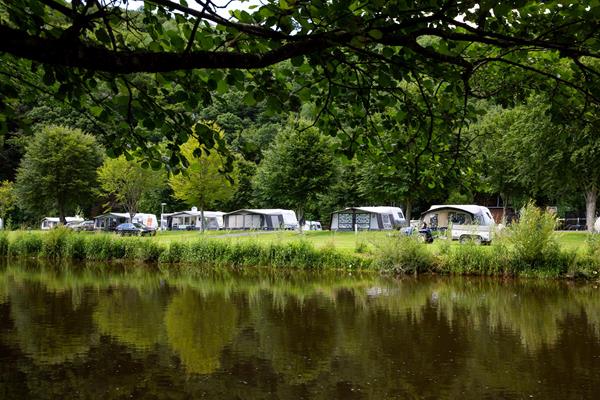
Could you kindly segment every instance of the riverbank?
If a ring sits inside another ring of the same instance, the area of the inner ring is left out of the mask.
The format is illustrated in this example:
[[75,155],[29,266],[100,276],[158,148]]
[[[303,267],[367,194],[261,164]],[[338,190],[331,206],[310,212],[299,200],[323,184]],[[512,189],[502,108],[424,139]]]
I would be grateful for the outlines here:
[[345,270],[374,270],[396,275],[430,273],[444,274],[598,279],[600,268],[600,239],[580,233],[554,234],[554,240],[545,247],[521,250],[511,242],[500,238],[490,246],[462,245],[446,240],[438,240],[432,245],[420,243],[417,238],[401,236],[397,233],[381,232],[346,233],[312,232],[303,235],[287,232],[229,237],[213,233],[202,235],[197,232],[162,233],[150,238],[124,237],[106,233],[76,233],[66,229],[56,229],[48,232],[17,231],[0,233],[0,256],[12,258],[31,258],[72,261],[121,261],[135,263],[153,263],[166,266],[182,264],[202,266],[265,267],[316,270],[332,269]]

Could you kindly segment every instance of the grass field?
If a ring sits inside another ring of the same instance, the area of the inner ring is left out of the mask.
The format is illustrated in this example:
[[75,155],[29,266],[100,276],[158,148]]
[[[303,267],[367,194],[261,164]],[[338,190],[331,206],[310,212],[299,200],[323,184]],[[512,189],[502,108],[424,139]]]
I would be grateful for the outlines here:
[[[197,231],[165,231],[157,233],[151,240],[165,244],[175,241],[188,241],[198,239],[203,235],[208,238],[213,238],[217,240],[242,241],[257,241],[267,243],[284,243],[299,240],[306,240],[317,248],[332,247],[338,250],[349,252],[354,252],[358,248],[366,249],[375,247],[378,241],[390,236],[398,235],[398,231],[365,231],[356,233],[352,232],[318,231],[308,231],[300,233],[293,231],[207,231],[203,234]],[[567,250],[579,251],[584,248],[588,233],[577,231],[558,231],[555,236],[562,249]],[[442,240],[438,239],[428,247],[434,250],[438,248]],[[451,246],[460,245],[457,241],[452,241]],[[90,232],[83,232],[84,235],[95,234]]]
[[[285,243],[300,240],[304,240],[319,248],[330,247],[347,253],[366,252],[374,249],[379,241],[390,236],[398,235],[398,232],[366,231],[356,233],[352,232],[317,231],[309,231],[301,233],[289,231],[258,231],[254,232],[232,231],[206,231],[204,236],[216,240],[242,241],[256,241],[264,243]],[[562,249],[579,252],[583,250],[588,236],[588,232],[561,231],[556,233],[556,238]],[[203,235],[199,232],[195,231],[178,232],[172,231],[158,233],[154,240],[165,244],[175,241],[185,241],[197,239]],[[441,246],[442,239],[436,239],[433,244],[426,246],[434,252]],[[459,246],[458,241],[451,241],[451,246]]]

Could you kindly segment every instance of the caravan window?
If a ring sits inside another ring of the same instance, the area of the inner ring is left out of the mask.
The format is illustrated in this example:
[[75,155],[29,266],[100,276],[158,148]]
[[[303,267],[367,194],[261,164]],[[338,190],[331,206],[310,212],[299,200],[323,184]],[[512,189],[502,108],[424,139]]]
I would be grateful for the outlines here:
[[471,218],[468,214],[462,213],[451,213],[449,216],[450,223],[451,222],[456,225],[466,225],[471,223]]
[[358,229],[369,229],[370,227],[370,214],[356,214],[356,224]]
[[353,227],[352,225],[353,215],[348,213],[340,213],[338,216],[338,228],[341,229],[352,229]]

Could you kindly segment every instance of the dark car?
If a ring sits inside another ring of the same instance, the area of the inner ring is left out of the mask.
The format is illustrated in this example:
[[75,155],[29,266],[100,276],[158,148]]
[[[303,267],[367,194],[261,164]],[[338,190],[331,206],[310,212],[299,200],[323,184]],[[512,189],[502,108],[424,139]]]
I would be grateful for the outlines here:
[[144,236],[152,236],[156,234],[156,230],[139,223],[122,223],[115,228],[115,232],[123,236],[127,235]]

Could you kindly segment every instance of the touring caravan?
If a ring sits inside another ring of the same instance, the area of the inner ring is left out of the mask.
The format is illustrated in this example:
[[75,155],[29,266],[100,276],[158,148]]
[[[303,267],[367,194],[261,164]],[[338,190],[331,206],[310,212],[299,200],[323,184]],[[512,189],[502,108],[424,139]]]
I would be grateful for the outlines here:
[[[60,218],[58,217],[46,217],[42,220],[41,225],[41,229],[44,230],[48,230],[53,228],[59,225],[60,223]],[[73,217],[65,217],[66,222],[67,224],[72,223],[80,223],[84,221],[85,220],[81,217],[77,216]]]
[[462,243],[470,241],[477,243],[490,243],[492,239],[495,223],[490,210],[486,207],[475,205],[434,205],[429,209],[421,214],[421,227],[436,232],[443,234],[447,234],[452,240],[460,240]]
[[242,229],[247,230],[249,229],[264,230],[287,229],[291,230],[298,229],[299,225],[295,212],[291,210],[279,209],[241,209],[223,215],[224,228],[234,230]]

